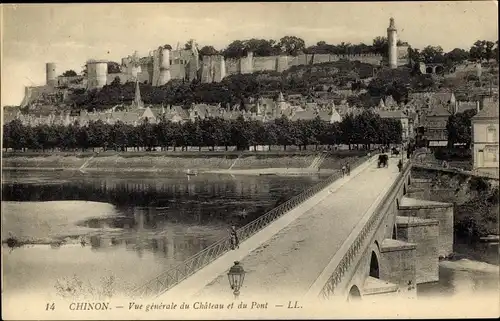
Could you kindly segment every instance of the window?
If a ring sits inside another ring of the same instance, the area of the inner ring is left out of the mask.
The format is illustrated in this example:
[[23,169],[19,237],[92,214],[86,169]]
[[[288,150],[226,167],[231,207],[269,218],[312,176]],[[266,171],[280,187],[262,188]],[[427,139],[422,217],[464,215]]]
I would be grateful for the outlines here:
[[485,157],[487,161],[496,162],[497,162],[497,158],[498,152],[497,148],[494,146],[489,146],[485,148]]
[[496,138],[497,134],[496,129],[494,126],[491,126],[487,128],[487,142],[496,142]]

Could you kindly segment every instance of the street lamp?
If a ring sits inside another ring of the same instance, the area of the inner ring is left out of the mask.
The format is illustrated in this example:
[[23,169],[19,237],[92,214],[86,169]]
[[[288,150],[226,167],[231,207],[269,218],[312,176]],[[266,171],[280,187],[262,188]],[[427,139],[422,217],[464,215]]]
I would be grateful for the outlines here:
[[235,261],[233,266],[230,269],[227,275],[229,280],[230,286],[236,299],[238,299],[239,295],[239,291],[243,283],[245,275],[246,272],[244,270],[239,261]]

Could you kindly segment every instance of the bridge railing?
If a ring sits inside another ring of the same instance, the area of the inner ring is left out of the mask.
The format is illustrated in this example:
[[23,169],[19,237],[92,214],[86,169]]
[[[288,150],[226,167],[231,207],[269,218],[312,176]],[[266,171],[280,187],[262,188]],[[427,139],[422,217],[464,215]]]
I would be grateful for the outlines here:
[[375,233],[376,229],[387,211],[387,207],[391,205],[399,186],[402,182],[402,180],[409,172],[411,168],[411,163],[409,160],[404,166],[401,172],[391,186],[385,196],[380,202],[369,219],[363,227],[355,239],[344,254],[334,271],[321,290],[320,297],[327,298],[335,294],[338,287],[344,280],[346,273],[354,263],[356,265],[365,249],[364,244],[371,239],[371,236]]
[[[187,259],[180,264],[159,275],[145,284],[132,290],[131,296],[135,297],[158,296],[167,291],[226,253],[231,250],[231,244],[230,237],[228,236],[213,244]],[[341,177],[342,173],[339,171],[330,176],[326,179],[311,187],[294,197],[283,203],[237,230],[238,237],[241,243],[283,215],[309,199],[314,195],[328,186]],[[365,156],[359,158],[351,165],[351,169],[356,168],[369,158]]]

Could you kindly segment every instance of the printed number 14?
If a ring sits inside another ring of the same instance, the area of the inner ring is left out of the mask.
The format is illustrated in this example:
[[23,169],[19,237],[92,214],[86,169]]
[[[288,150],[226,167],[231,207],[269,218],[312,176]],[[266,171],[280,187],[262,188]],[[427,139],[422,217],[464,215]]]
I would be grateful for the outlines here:
[[55,304],[53,303],[48,303],[47,302],[46,307],[47,312],[50,308],[50,310],[55,310]]

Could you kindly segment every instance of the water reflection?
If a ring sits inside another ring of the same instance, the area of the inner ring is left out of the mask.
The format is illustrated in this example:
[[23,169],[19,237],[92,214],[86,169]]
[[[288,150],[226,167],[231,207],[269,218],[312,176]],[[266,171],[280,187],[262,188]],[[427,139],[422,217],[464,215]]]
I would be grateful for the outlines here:
[[289,198],[322,179],[316,176],[301,177],[201,175],[187,179],[185,175],[164,177],[153,175],[135,174],[86,175],[74,173],[40,173],[4,172],[2,188],[4,223],[1,231],[13,231],[29,238],[51,240],[46,247],[41,246],[16,248],[12,253],[3,250],[6,291],[31,291],[32,287],[44,292],[61,277],[71,277],[74,273],[81,279],[98,281],[100,277],[112,273],[121,284],[118,288],[125,288],[125,283],[133,287],[179,263],[227,235],[230,225],[244,225]]
[[[90,201],[105,202],[117,205],[147,206],[154,202],[156,206],[166,206],[170,204],[192,200],[194,196],[198,198],[196,202],[202,204],[208,202],[218,202],[213,198],[218,198],[219,203],[230,201],[239,203],[253,201],[256,195],[265,196],[269,194],[270,198],[280,197],[290,187],[282,185],[300,185],[300,190],[305,187],[302,183],[310,184],[319,181],[319,177],[315,176],[307,177],[280,177],[256,176],[234,177],[226,175],[200,175],[192,178],[184,176],[178,177],[173,176],[165,177],[152,176],[138,177],[126,177],[114,174],[109,177],[96,176],[77,174],[52,173],[52,181],[47,180],[48,173],[36,174],[42,176],[37,180],[23,181],[21,172],[11,172],[4,178],[8,183],[3,185],[2,194],[5,200],[16,201],[85,200]],[[293,191],[298,186],[292,186]]]

